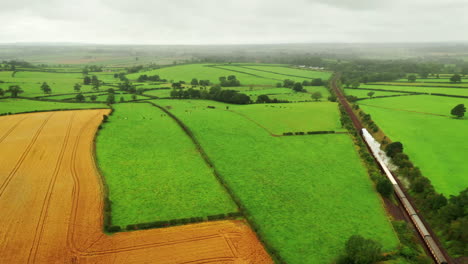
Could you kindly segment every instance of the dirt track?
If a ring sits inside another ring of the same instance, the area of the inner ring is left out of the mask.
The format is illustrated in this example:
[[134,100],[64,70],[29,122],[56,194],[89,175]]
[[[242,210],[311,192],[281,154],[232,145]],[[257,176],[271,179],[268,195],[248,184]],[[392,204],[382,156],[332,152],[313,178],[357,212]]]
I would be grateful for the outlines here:
[[220,221],[160,229],[120,233],[110,236],[102,233],[102,183],[96,171],[93,156],[93,138],[102,118],[109,110],[81,110],[77,111],[47,112],[0,117],[0,213],[0,263],[192,263],[268,263],[272,262],[252,231],[241,221]]

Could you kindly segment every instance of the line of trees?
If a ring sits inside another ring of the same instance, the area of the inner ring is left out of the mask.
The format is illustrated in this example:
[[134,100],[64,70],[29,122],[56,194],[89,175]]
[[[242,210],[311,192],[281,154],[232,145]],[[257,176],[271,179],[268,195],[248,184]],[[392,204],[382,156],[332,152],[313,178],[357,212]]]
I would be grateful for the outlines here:
[[159,75],[155,75],[149,76],[145,74],[144,75],[140,75],[137,80],[139,82],[151,81],[158,82],[167,82],[167,80],[165,79],[161,79]]
[[193,88],[185,89],[181,87],[179,88],[174,88],[169,95],[173,98],[184,99],[205,99],[212,100],[229,103],[238,104],[246,104],[251,103],[250,97],[247,95],[234,90],[226,90],[222,89],[220,85],[213,85],[207,92],[206,88],[196,89]]
[[398,167],[397,174],[406,179],[409,183],[409,188],[419,210],[431,224],[431,226],[441,238],[447,242],[444,244],[450,255],[454,256],[465,255],[468,250],[468,239],[466,226],[468,228],[468,215],[466,211],[468,207],[468,188],[462,191],[457,196],[451,195],[448,200],[443,194],[437,193],[434,188],[429,179],[423,176],[419,168],[415,167],[404,152],[403,144],[399,142],[395,142],[388,145],[385,149],[387,154]]

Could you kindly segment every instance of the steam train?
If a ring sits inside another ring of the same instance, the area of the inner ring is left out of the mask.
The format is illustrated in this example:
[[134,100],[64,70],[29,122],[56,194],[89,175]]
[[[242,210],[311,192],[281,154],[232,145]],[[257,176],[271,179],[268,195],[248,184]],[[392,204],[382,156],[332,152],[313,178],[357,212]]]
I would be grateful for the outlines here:
[[378,153],[378,152],[372,144],[373,138],[371,134],[364,128],[361,131],[361,135],[382,170],[388,178],[392,184],[396,195],[405,209],[414,225],[417,229],[420,235],[435,259],[437,264],[448,264],[447,260],[434,240],[414,208],[411,204],[395,179],[391,172]]

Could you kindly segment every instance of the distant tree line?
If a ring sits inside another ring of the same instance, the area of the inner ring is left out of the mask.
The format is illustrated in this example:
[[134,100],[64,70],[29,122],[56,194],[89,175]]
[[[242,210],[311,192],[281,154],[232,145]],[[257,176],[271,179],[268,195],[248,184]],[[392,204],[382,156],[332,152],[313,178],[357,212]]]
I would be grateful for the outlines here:
[[137,80],[139,82],[151,81],[158,82],[167,82],[167,80],[165,79],[161,79],[159,75],[155,75],[149,76],[145,74],[144,75],[140,75]]
[[222,89],[220,85],[214,85],[207,92],[206,88],[198,89],[191,88],[187,89],[179,88],[174,88],[169,95],[173,98],[184,99],[205,99],[218,101],[227,103],[238,104],[246,104],[251,103],[250,97],[247,95],[234,90],[226,90]]

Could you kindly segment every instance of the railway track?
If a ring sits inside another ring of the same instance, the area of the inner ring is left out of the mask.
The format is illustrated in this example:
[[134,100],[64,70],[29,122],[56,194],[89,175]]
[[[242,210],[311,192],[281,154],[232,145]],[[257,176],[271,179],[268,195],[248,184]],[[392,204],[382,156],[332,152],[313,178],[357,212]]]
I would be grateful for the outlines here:
[[376,150],[372,148],[372,142],[373,138],[367,130],[363,126],[361,122],[352,110],[341,89],[336,85],[336,76],[331,82],[331,87],[335,93],[339,102],[344,108],[346,112],[352,121],[355,128],[362,133],[359,133],[369,149],[379,167],[391,182],[394,188],[394,193],[408,218],[416,229],[422,240],[423,244],[428,252],[430,252],[433,259],[437,264],[448,264],[450,263],[448,255],[441,246],[431,229],[420,215],[418,215],[417,211],[402,187],[400,186],[399,182],[393,175],[381,158],[378,154]]

